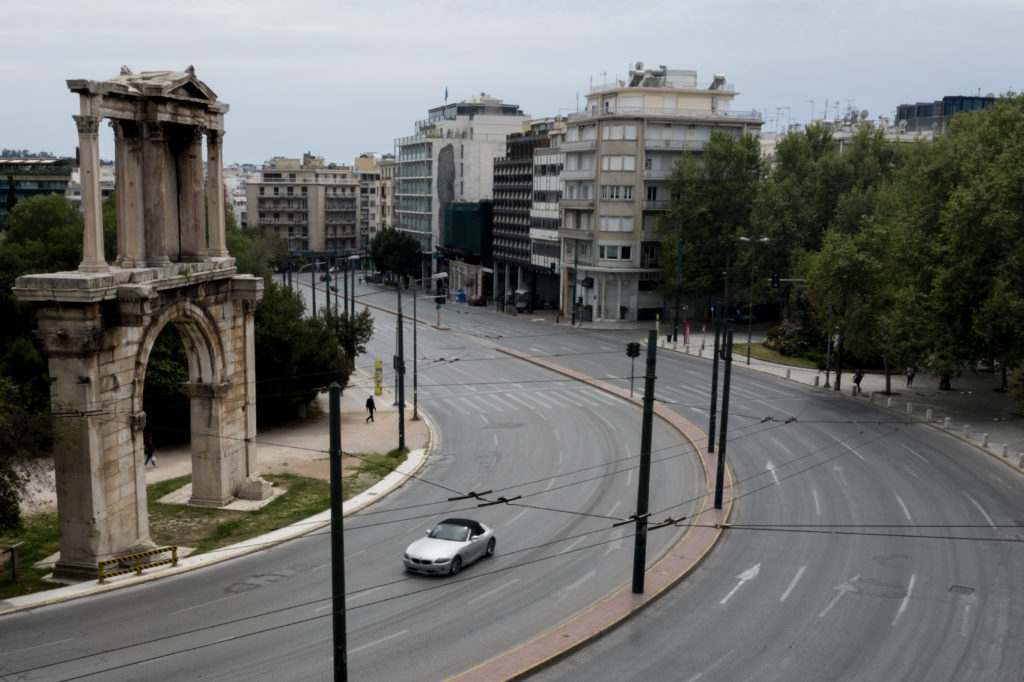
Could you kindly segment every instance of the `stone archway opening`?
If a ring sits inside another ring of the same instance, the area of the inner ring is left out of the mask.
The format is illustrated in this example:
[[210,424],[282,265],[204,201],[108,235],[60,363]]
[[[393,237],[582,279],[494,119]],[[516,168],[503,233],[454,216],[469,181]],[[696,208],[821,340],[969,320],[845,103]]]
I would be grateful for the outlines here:
[[148,357],[144,359],[145,367],[142,389],[142,409],[146,414],[146,429],[154,438],[155,446],[158,451],[190,442],[189,419],[189,398],[185,386],[190,380],[187,357],[181,333],[173,323],[169,323],[160,331]]

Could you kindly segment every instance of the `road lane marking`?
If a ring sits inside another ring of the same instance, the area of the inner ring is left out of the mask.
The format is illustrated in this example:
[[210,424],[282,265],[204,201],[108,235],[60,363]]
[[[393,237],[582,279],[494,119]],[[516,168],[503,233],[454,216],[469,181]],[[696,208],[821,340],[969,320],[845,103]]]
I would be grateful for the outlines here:
[[985,518],[988,522],[990,526],[993,530],[996,530],[996,526],[991,518],[985,511],[983,507],[975,499],[965,492],[964,491],[965,496],[970,500]]
[[592,578],[596,573],[596,569],[591,569],[589,572],[576,581],[567,586],[562,592],[556,601],[560,602],[567,598],[570,592]]
[[[558,463],[560,466],[563,462],[564,458],[564,452],[560,450],[558,454]],[[553,480],[552,478],[549,482],[548,488],[545,489],[550,489],[551,484],[553,484]]]
[[616,539],[610,543],[605,552],[605,556],[606,556],[622,548],[622,539]]
[[348,654],[350,655],[363,650],[377,645],[408,633],[408,630],[403,630],[380,639],[358,647],[349,649]]
[[476,602],[491,596],[505,589],[518,582],[518,577],[492,590],[467,601],[466,604],[471,605]]
[[559,433],[557,429],[553,429],[552,432],[556,440],[561,441]]
[[821,516],[821,510],[819,498],[816,488],[811,489],[816,515]]
[[897,494],[896,499],[900,506],[907,520],[912,523],[913,521],[910,514],[908,509],[901,498]]
[[735,577],[739,581],[732,589],[719,603],[723,605],[735,594],[744,583],[757,577],[759,572],[760,563],[758,563]]
[[911,448],[905,445],[901,444],[901,448],[902,447],[913,454],[919,458],[927,464],[930,464],[930,461],[922,455]]
[[767,461],[766,466],[767,470],[771,475],[773,479],[775,484],[779,484],[779,479],[775,471],[775,467],[771,461]]
[[847,592],[858,592],[854,584],[859,578],[859,574],[850,580],[839,585],[834,588],[837,592],[836,594],[823,611],[819,613],[819,618],[824,617]]
[[845,477],[842,472],[842,468],[838,465],[834,465],[833,468],[842,485],[847,488],[847,483]]
[[632,484],[633,476],[633,469],[628,470],[627,481],[627,487],[631,485]]
[[892,622],[892,626],[895,626],[900,617],[906,609],[913,591],[916,578],[916,574],[912,574],[907,590],[906,594],[899,608],[897,613]]
[[77,638],[67,638],[55,641],[14,650],[9,650],[4,653],[8,654],[16,654],[29,651],[40,648],[49,647],[73,640]]
[[233,594],[228,596],[210,601],[206,601],[202,603],[167,613],[168,616],[177,614],[201,608],[204,608],[211,605],[237,597],[237,594]]
[[[359,591],[355,593],[347,595],[345,599],[347,603],[353,600],[365,597],[384,588],[384,586],[379,586],[377,587],[371,588]],[[332,608],[333,604],[331,603],[324,606],[319,607],[314,611],[318,613]]]
[[597,417],[605,423],[608,427],[614,431],[616,430],[616,427],[607,419],[602,415],[598,413],[592,411],[592,414]]
[[613,505],[607,514],[607,516],[612,517],[614,516],[614,513],[616,509],[620,506],[621,502],[621,500],[617,500]]
[[524,515],[530,511],[529,509],[525,509],[513,517],[513,518],[506,522],[504,527],[506,528],[514,523]]
[[806,565],[802,565],[799,569],[791,582],[783,594],[780,598],[780,602],[785,601],[800,580],[803,574],[807,567]]
[[853,448],[848,445],[844,443],[841,443],[846,449],[860,459],[866,462],[866,459]]
[[585,538],[581,537],[578,538],[563,550],[563,553],[567,553],[570,551],[582,542]]
[[909,474],[912,476],[916,479],[921,480],[920,478],[914,471],[904,464],[902,468]]

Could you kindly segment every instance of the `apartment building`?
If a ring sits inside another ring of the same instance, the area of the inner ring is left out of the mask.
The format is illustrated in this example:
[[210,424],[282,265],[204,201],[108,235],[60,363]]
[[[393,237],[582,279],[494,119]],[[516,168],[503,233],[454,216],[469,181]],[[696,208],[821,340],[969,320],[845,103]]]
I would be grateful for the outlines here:
[[505,156],[495,160],[493,185],[494,199],[493,240],[494,298],[511,302],[514,291],[529,291],[529,308],[557,305],[559,297],[557,268],[559,259],[558,227],[559,221],[558,202],[561,196],[561,154],[557,147],[550,153],[552,144],[557,145],[566,128],[564,118],[545,118],[524,123],[524,130],[507,137]]
[[[424,254],[439,254],[438,248],[443,242],[441,234],[445,203],[453,201],[475,201],[493,198],[493,176],[494,160],[505,154],[505,138],[512,133],[521,132],[523,123],[528,118],[516,106],[485,94],[476,97],[430,109],[427,118],[416,123],[414,135],[395,140],[397,171],[395,194],[395,228],[409,233],[419,239]],[[436,270],[436,263],[431,265],[431,271]]]
[[564,143],[564,192],[559,203],[563,220],[558,232],[562,243],[561,258],[563,312],[569,313],[572,302],[580,299],[594,320],[624,320],[653,319],[663,308],[662,296],[657,292],[659,244],[656,228],[658,217],[670,207],[669,180],[674,163],[683,152],[701,152],[715,129],[737,134],[758,133],[763,122],[758,112],[731,111],[730,106],[737,93],[719,73],[707,84],[698,86],[696,70],[645,69],[639,61],[627,80],[599,85],[589,91],[584,109],[568,116]]
[[378,162],[381,176],[380,194],[379,198],[380,206],[379,217],[380,229],[395,228],[395,199],[397,164],[394,154],[383,154]]
[[359,185],[358,226],[360,250],[367,251],[374,236],[381,227],[382,172],[379,163],[379,155],[371,152],[363,153],[354,160],[353,169]]
[[353,253],[362,249],[359,227],[360,187],[359,176],[353,167],[325,164],[324,159],[307,153],[300,159],[277,157],[266,163],[260,172],[257,181],[249,182],[246,187],[246,200],[249,223],[275,233],[287,242],[290,251]]

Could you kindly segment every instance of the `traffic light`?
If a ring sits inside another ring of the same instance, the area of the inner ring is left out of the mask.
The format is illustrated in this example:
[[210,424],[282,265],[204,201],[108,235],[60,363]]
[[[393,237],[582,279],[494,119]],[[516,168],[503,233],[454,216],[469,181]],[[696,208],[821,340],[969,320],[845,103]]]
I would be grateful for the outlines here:
[[771,284],[772,288],[778,288],[780,285],[780,276],[777,274],[773,274],[771,280]]
[[582,296],[581,296],[577,298],[576,306],[581,307],[583,306],[583,300]]
[[635,358],[640,355],[641,346],[639,342],[631,342],[627,344],[626,350],[626,354],[628,357]]
[[552,261],[551,263],[550,261],[550,272],[551,274],[555,274],[557,270],[557,263],[556,261]]

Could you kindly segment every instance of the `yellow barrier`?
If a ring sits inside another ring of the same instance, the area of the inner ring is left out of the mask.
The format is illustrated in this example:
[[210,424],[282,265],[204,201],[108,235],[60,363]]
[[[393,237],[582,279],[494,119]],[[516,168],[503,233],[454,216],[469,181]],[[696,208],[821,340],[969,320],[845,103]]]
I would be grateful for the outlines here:
[[[133,572],[138,575],[142,574],[143,569],[158,566],[170,564],[178,565],[177,546],[167,546],[106,560],[99,561],[97,565],[98,573],[98,582],[102,584],[106,578],[122,575]],[[103,568],[108,565],[118,565],[133,561],[135,566],[105,573]],[[172,554],[172,558],[143,563],[142,559],[151,556],[168,552]]]

